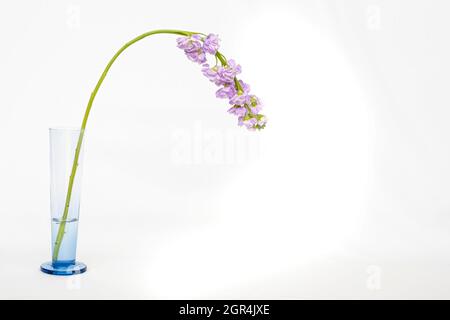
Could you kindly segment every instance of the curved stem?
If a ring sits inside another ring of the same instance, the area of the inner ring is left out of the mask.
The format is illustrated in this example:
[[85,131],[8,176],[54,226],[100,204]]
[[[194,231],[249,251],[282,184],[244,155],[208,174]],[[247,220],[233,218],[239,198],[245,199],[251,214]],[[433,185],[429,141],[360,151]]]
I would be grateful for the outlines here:
[[66,198],[64,210],[54,245],[53,254],[53,262],[58,260],[59,253],[65,232],[66,223],[68,217],[70,204],[75,177],[77,171],[79,158],[84,136],[85,130],[93,102],[99,89],[113,64],[120,55],[122,53],[129,47],[135,43],[149,36],[157,34],[171,34],[185,36],[189,36],[195,34],[201,34],[201,33],[177,30],[164,29],[147,32],[141,35],[128,42],[120,48],[108,63],[96,85],[90,97],[84,116],[78,141],[76,149],[71,173]]

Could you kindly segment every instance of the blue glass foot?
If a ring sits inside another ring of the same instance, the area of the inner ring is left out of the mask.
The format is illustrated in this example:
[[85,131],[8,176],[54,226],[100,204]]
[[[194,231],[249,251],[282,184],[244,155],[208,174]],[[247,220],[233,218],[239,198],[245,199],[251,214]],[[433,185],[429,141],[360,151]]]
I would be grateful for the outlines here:
[[56,263],[48,262],[43,264],[42,264],[40,268],[42,272],[46,273],[46,274],[62,276],[67,276],[81,274],[87,271],[87,266],[83,263],[78,262],[70,263]]

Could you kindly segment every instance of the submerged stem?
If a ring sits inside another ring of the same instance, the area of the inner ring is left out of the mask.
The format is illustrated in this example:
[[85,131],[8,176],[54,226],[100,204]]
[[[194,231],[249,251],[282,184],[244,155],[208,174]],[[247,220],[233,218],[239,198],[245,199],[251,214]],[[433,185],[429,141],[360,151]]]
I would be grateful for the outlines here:
[[108,73],[111,67],[118,57],[129,47],[135,43],[149,36],[157,34],[171,34],[185,36],[190,36],[194,34],[201,34],[201,33],[178,30],[164,29],[147,32],[141,35],[128,42],[119,49],[109,62],[104,70],[93,91],[91,94],[84,116],[78,141],[76,149],[71,173],[69,182],[64,211],[54,245],[53,254],[53,262],[58,260],[59,253],[65,232],[66,223],[68,216],[73,187],[82,145],[86,126],[92,106],[94,100],[100,87]]

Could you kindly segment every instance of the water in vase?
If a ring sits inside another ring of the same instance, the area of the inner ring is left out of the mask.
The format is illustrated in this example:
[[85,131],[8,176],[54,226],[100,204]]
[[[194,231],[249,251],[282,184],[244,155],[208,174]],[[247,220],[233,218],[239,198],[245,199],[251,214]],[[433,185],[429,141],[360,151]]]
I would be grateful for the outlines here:
[[[71,220],[67,220],[65,227],[65,232],[61,246],[59,252],[58,259],[52,263],[61,266],[74,264],[76,259],[77,240],[78,230],[78,219],[73,219]],[[51,223],[52,227],[52,238],[53,250],[54,247],[59,228],[61,224],[61,220],[53,218]]]

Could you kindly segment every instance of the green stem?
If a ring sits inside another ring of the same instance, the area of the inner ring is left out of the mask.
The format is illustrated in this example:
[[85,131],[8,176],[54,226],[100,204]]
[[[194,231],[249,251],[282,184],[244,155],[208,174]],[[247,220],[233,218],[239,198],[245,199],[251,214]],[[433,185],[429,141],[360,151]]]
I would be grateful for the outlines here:
[[171,34],[183,36],[189,36],[195,34],[201,34],[201,33],[177,30],[166,29],[156,30],[145,33],[128,42],[119,49],[109,62],[104,70],[93,91],[91,94],[84,116],[78,141],[76,149],[71,173],[68,188],[64,210],[54,245],[53,254],[53,262],[58,260],[59,253],[65,232],[65,229],[68,216],[75,176],[77,171],[79,158],[84,136],[85,130],[93,102],[99,89],[113,64],[123,51],[135,43],[149,36],[157,34]]
[[215,55],[218,60],[219,58],[219,60],[224,67],[228,65],[227,59],[219,52],[216,52],[216,55]]

